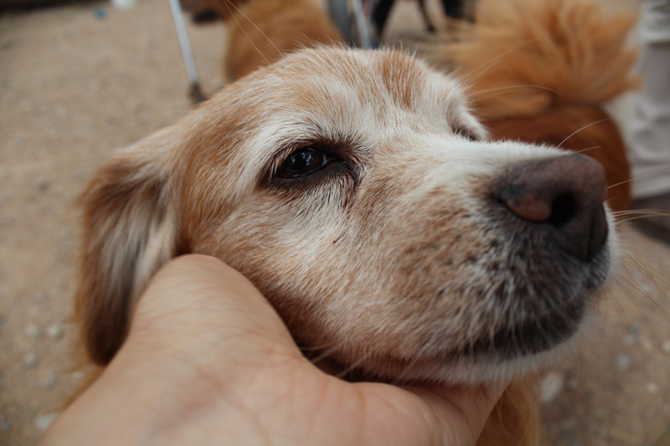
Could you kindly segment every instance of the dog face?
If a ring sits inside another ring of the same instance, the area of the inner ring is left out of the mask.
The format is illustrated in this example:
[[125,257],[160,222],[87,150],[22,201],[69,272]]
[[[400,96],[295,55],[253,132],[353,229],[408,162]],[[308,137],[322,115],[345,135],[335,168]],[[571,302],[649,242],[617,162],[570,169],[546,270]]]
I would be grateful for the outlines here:
[[299,342],[344,365],[372,375],[393,379],[430,379],[474,383],[527,372],[555,357],[579,328],[608,272],[612,242],[604,206],[604,175],[598,163],[554,149],[517,143],[487,143],[484,130],[469,112],[460,85],[406,55],[391,51],[370,52],[338,49],[304,50],[233,84],[178,123],[121,152],[100,170],[84,195],[85,214],[81,285],[78,294],[78,306],[89,354],[97,363],[107,364],[124,341],[133,304],[155,270],[173,256],[189,252],[215,255],[246,275],[271,301]]

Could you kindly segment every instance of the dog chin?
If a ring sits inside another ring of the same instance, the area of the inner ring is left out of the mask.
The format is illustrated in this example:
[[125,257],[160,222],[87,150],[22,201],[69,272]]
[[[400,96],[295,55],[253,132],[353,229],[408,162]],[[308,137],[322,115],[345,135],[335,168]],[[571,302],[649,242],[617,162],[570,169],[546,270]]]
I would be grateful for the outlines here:
[[501,355],[497,352],[489,352],[456,357],[451,356],[447,359],[438,359],[422,362],[418,361],[402,370],[397,370],[395,366],[387,370],[381,380],[397,383],[406,381],[405,376],[412,377],[411,381],[435,382],[458,385],[477,385],[495,383],[504,383],[519,380],[528,376],[540,375],[559,368],[564,368],[567,362],[571,361],[576,356],[576,352],[589,336],[595,326],[596,314],[594,307],[586,307],[582,321],[573,333],[550,348],[531,354],[517,356]]
[[532,375],[540,375],[556,369],[563,369],[570,361],[574,360],[576,353],[589,337],[596,323],[596,310],[592,307],[587,307],[581,322],[573,334],[551,348],[536,353],[503,360],[498,360],[495,354],[483,355],[474,359],[470,364],[464,363],[450,370],[445,370],[445,375],[441,380],[464,383],[475,384],[494,382],[507,382],[517,380]]

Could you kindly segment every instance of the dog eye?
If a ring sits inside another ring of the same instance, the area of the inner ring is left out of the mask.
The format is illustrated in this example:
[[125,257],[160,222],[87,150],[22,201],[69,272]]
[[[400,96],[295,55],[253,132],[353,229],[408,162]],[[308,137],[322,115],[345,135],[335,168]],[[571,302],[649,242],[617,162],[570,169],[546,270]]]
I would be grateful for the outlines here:
[[295,178],[311,174],[322,168],[324,166],[329,162],[329,158],[314,149],[307,148],[293,152],[279,167],[276,174],[278,177],[285,178]]

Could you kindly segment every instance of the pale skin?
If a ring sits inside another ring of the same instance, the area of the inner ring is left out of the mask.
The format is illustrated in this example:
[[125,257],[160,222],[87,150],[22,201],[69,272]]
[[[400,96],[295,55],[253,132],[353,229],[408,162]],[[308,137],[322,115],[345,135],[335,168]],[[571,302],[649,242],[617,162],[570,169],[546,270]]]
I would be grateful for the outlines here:
[[280,318],[259,291],[238,272],[212,257],[189,255],[172,261],[158,272],[138,303],[128,340],[99,379],[70,406],[46,433],[41,446],[116,445],[324,445],[374,446],[439,445],[459,446],[474,445],[492,408],[502,392],[504,385],[476,388],[429,386],[401,387],[378,383],[349,383],[323,372],[303,357]]

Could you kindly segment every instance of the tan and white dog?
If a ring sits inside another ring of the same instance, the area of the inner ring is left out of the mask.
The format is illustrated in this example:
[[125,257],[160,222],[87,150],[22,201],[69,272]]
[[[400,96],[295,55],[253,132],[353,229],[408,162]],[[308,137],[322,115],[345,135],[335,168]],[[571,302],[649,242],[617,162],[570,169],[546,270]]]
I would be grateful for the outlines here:
[[[555,364],[571,351],[598,299],[598,292],[608,276],[616,240],[604,201],[606,185],[602,166],[589,158],[552,148],[513,142],[491,142],[471,112],[460,84],[405,54],[391,50],[371,51],[324,48],[297,52],[232,84],[178,122],[121,151],[99,170],[83,197],[85,207],[84,236],[81,263],[82,279],[76,300],[90,360],[104,367],[123,344],[135,302],[156,269],[173,257],[187,252],[215,255],[244,274],[269,298],[301,346],[320,348],[319,353],[364,377],[393,381],[428,380],[467,384],[521,378]],[[480,444],[532,444],[538,433],[512,395],[494,412]],[[516,406],[514,422],[507,415],[509,405]],[[524,385],[509,390],[527,394]]]

